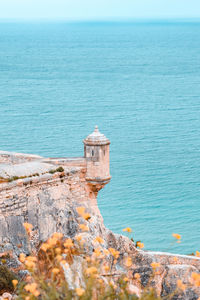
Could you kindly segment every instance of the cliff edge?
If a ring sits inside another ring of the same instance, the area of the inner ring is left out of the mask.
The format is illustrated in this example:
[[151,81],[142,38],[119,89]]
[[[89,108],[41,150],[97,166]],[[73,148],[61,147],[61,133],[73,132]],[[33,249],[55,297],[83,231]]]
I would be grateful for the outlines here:
[[[29,253],[29,245],[27,241],[23,223],[31,223],[33,227],[31,239],[31,247],[38,250],[41,243],[45,241],[55,232],[60,232],[73,239],[80,231],[80,224],[86,225],[89,230],[83,234],[88,246],[88,250],[92,253],[94,249],[93,244],[95,237],[100,236],[103,240],[104,249],[115,248],[120,254],[112,275],[117,276],[125,272],[130,277],[133,285],[138,291],[147,286],[153,273],[152,263],[158,263],[159,267],[153,282],[159,295],[165,296],[173,292],[176,288],[176,283],[179,278],[187,285],[187,290],[175,299],[186,299],[197,300],[200,295],[200,286],[191,286],[190,279],[192,272],[200,273],[200,258],[196,257],[164,253],[143,251],[136,248],[134,243],[125,236],[114,234],[104,226],[102,217],[98,208],[97,201],[98,191],[110,181],[109,164],[109,140],[103,135],[97,129],[84,140],[84,158],[44,158],[40,156],[6,152],[0,151],[0,252],[14,251],[14,260],[9,265],[16,264],[17,256],[22,252]],[[83,220],[77,212],[77,207],[84,207],[91,217]],[[132,257],[133,264],[125,269],[123,262],[128,255]],[[134,276],[137,272],[140,276],[142,285],[138,286]]]

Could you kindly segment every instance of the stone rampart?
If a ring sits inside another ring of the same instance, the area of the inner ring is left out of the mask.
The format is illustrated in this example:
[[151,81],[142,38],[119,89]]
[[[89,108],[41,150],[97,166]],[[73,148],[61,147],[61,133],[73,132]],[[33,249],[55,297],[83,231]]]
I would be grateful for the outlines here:
[[[41,156],[37,162],[37,169],[32,170],[31,156],[28,160],[26,155],[24,160],[21,154],[19,160],[15,157],[15,168],[10,168],[10,172],[5,178],[1,178],[0,191],[0,244],[4,245],[5,250],[15,249],[15,253],[21,252],[21,247],[27,251],[26,237],[23,225],[26,222],[33,224],[33,243],[35,247],[42,241],[46,240],[53,232],[61,231],[67,233],[73,234],[73,224],[70,225],[70,218],[72,221],[75,213],[75,207],[83,205],[90,208],[90,210],[102,220],[97,204],[96,198],[97,193],[91,189],[91,185],[85,180],[86,168],[86,162],[84,158],[59,158],[42,159]],[[0,172],[7,170],[12,161],[11,157],[16,155],[8,152],[6,160],[4,156],[4,164],[0,164]],[[25,176],[17,177],[15,173],[16,169],[20,170]]]

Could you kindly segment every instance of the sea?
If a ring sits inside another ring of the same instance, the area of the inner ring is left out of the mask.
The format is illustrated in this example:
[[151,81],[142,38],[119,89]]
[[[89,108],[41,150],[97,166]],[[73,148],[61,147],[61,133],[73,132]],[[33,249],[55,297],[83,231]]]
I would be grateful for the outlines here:
[[[86,22],[68,23],[63,21],[33,22],[18,22],[12,21],[0,22],[0,149],[10,151],[32,153],[48,157],[70,157],[83,156],[83,139],[94,130],[95,124],[111,140],[110,152],[111,182],[99,193],[98,204],[106,226],[116,233],[128,235],[121,230],[130,226],[133,232],[129,236],[136,241],[143,241],[146,250],[190,254],[200,249],[200,22],[176,21],[102,22]],[[173,232],[181,235],[181,242],[177,243],[173,236]]]

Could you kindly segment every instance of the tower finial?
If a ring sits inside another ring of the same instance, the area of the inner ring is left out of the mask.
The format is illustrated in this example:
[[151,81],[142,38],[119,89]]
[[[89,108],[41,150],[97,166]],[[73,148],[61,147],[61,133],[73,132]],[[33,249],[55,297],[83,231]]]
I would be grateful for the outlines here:
[[89,135],[87,137],[83,142],[85,143],[83,144],[98,145],[105,145],[110,144],[110,143],[109,139],[106,138],[104,134],[100,133],[100,132],[97,125],[96,124],[94,131]]

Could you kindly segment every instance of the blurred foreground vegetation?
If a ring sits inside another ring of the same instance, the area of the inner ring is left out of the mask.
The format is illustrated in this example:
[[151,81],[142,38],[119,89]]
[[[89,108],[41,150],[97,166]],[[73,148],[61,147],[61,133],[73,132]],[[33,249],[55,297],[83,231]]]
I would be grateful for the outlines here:
[[[154,276],[158,275],[156,270],[160,267],[160,263],[151,263],[151,267],[153,272],[148,285],[144,288],[141,283],[140,273],[132,274],[130,270],[133,263],[131,257],[126,256],[123,262],[124,270],[120,271],[117,265],[120,254],[116,249],[112,248],[106,249],[102,247],[103,241],[102,237],[98,236],[93,242],[94,250],[90,256],[89,248],[87,252],[88,245],[83,238],[84,233],[88,231],[88,227],[83,224],[79,224],[82,233],[77,234],[73,239],[68,238],[64,238],[62,233],[55,233],[44,243],[40,247],[39,251],[32,251],[31,255],[27,256],[23,253],[20,254],[19,259],[21,263],[20,269],[23,270],[25,275],[20,279],[18,278],[4,266],[0,266],[0,288],[1,294],[5,291],[13,292],[18,300],[33,300],[38,299],[45,300],[50,299],[54,300],[57,299],[68,300],[72,299],[91,300],[104,300],[102,299],[114,300],[118,299],[125,300],[134,300],[138,299],[142,300],[165,299],[185,299],[177,297],[180,293],[183,295],[187,288],[180,279],[177,282],[177,287],[171,294],[161,298],[157,293],[156,287],[153,285]],[[200,275],[196,273],[192,273],[191,284],[200,287]],[[78,207],[77,211],[86,221],[90,218],[83,207]],[[27,234],[27,238],[31,239],[32,229],[32,224],[25,223],[24,226]],[[124,231],[130,232],[131,230],[128,226]],[[175,238],[180,241],[180,236],[176,234]],[[142,248],[143,244],[139,242],[138,246]]]

